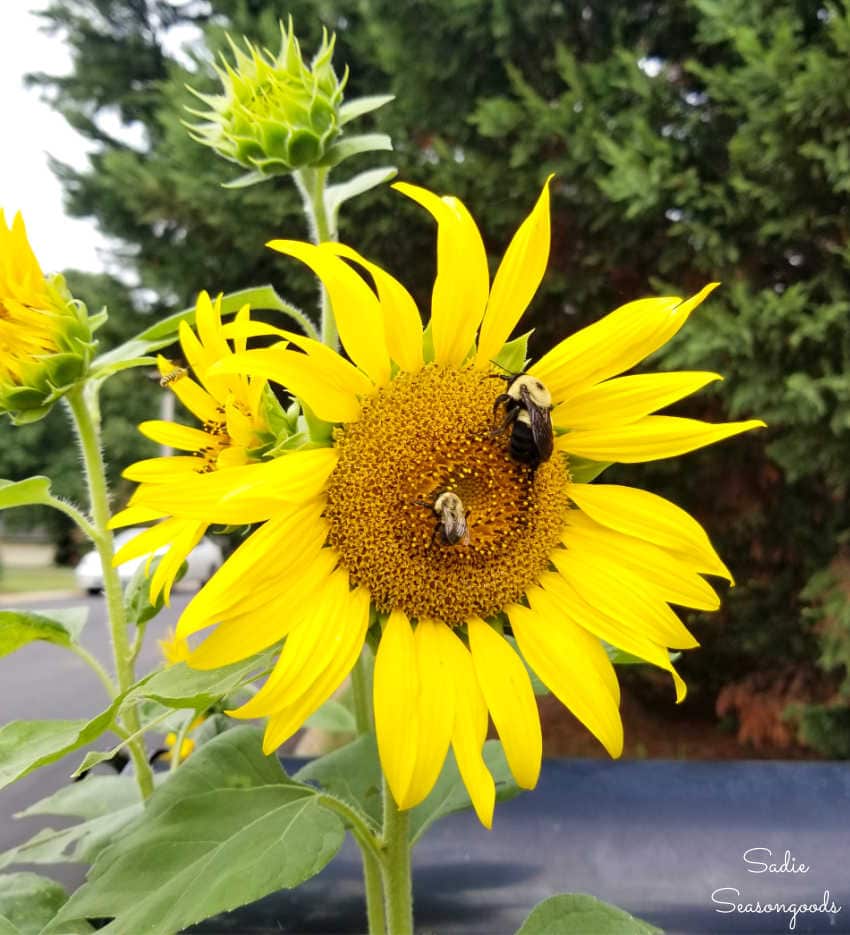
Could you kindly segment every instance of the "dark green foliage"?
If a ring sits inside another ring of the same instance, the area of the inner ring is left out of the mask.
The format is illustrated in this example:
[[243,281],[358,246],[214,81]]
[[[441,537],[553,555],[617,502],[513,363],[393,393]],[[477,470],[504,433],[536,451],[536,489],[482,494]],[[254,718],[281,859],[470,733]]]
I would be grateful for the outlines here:
[[[739,581],[719,615],[693,621],[704,650],[682,660],[696,703],[712,704],[719,685],[773,665],[802,665],[821,656],[823,607],[801,614],[801,591],[811,576],[829,565],[849,524],[846,463],[850,435],[850,227],[850,17],[842,4],[755,0],[526,2],[345,0],[280,3],[214,0],[215,25],[205,29],[211,49],[224,48],[223,26],[275,47],[277,17],[291,12],[307,53],[317,48],[321,21],[338,32],[337,65],[351,65],[350,94],[393,92],[398,100],[375,115],[375,127],[393,135],[401,177],[460,195],[483,225],[495,261],[550,170],[555,172],[552,257],[546,282],[523,326],[536,326],[531,355],[625,300],[660,290],[690,293],[714,278],[725,283],[654,365],[719,370],[727,382],[677,411],[706,418],[764,417],[770,430],[668,463],[615,469],[607,476],[660,491],[700,517]],[[309,301],[309,281],[294,264],[260,248],[270,236],[304,236],[297,196],[285,180],[233,193],[219,188],[234,170],[188,139],[180,123],[186,81],[205,87],[202,57],[170,59],[162,42],[174,22],[207,27],[207,4],[120,0],[53,0],[45,18],[72,38],[77,68],[68,79],[39,79],[68,118],[99,145],[88,172],[63,171],[72,213],[97,217],[103,229],[137,249],[131,264],[171,310],[204,288],[214,291],[268,281],[296,300]],[[421,210],[383,188],[345,207],[341,236],[402,277],[426,309],[433,271],[433,226]],[[96,119],[105,107],[144,125],[144,145],[134,148],[104,134]],[[821,661],[843,677],[850,654]]]

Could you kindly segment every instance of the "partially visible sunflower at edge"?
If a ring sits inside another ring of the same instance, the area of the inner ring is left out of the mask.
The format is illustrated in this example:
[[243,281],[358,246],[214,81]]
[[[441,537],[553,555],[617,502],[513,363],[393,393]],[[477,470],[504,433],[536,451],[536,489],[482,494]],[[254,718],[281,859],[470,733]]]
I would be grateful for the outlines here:
[[[201,423],[200,428],[159,420],[142,423],[139,430],[154,441],[188,453],[183,455],[152,458],[137,462],[124,472],[124,476],[140,484],[131,506],[115,515],[109,525],[114,528],[159,520],[123,546],[115,555],[115,564],[152,553],[163,546],[168,545],[151,578],[150,599],[153,604],[161,594],[168,603],[171,588],[184,560],[205,534],[210,523],[202,518],[181,516],[179,510],[156,510],[144,505],[149,490],[163,484],[192,486],[200,476],[257,461],[274,439],[263,403],[267,385],[264,378],[232,374],[216,375],[209,373],[213,364],[245,351],[247,336],[275,334],[278,329],[251,320],[248,305],[241,307],[232,325],[221,323],[221,296],[213,302],[205,291],[197,299],[195,318],[197,333],[185,322],[179,323],[180,348],[196,379],[190,378],[188,369],[159,356],[158,364],[162,385],[168,388]],[[234,336],[228,344],[230,332],[239,332]]]
[[[720,378],[714,373],[680,372],[620,376],[674,336],[715,284],[686,300],[671,296],[633,301],[561,342],[527,370],[551,393],[556,452],[535,469],[510,457],[510,432],[494,433],[494,405],[505,387],[493,365],[536,291],[548,261],[550,233],[548,182],[533,210],[514,235],[491,285],[480,232],[462,202],[405,183],[394,186],[429,211],[437,221],[437,267],[429,328],[424,332],[414,300],[398,281],[345,245],[276,240],[268,245],[307,264],[327,288],[348,360],[322,344],[290,332],[277,346],[226,355],[207,372],[219,379],[234,372],[277,381],[335,429],[328,442],[258,463],[200,475],[173,473],[137,489],[130,506],[173,518],[164,522],[261,524],[185,608],[176,631],[183,638],[214,626],[190,654],[190,665],[208,670],[241,660],[285,638],[275,667],[258,694],[231,714],[239,718],[268,717],[263,749],[273,752],[334,692],[351,670],[374,622],[374,713],[381,764],[398,807],[413,808],[433,789],[450,745],[481,823],[491,826],[496,788],[481,754],[490,714],[518,785],[531,789],[538,780],[542,751],[539,717],[526,663],[615,757],[623,750],[618,683],[605,643],[670,671],[679,701],[686,689],[670,662],[667,648],[686,649],[698,645],[670,605],[714,611],[720,602],[704,575],[732,578],[700,525],[679,507],[649,492],[625,486],[574,482],[569,466],[587,461],[632,463],[676,456],[764,424],[756,420],[723,424],[651,414]],[[434,501],[447,490],[457,495],[465,511],[468,536],[450,546],[439,533]],[[368,272],[372,288],[353,266]]]
[[84,375],[94,349],[91,326],[85,306],[71,296],[61,275],[45,276],[30,245],[22,216],[16,213],[10,228],[0,208],[0,412],[9,411],[17,421],[30,421],[43,415],[54,401]]

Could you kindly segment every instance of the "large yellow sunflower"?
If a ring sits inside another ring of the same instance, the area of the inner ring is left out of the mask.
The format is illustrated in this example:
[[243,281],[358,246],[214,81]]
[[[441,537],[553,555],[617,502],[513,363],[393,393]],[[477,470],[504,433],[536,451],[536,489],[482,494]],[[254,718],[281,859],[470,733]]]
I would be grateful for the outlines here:
[[124,476],[140,484],[132,505],[115,515],[109,525],[113,528],[159,521],[119,549],[115,557],[116,566],[169,545],[151,578],[150,601],[155,602],[161,593],[167,604],[176,575],[185,559],[211,525],[203,519],[181,517],[178,510],[156,510],[143,506],[148,488],[165,483],[192,484],[198,476],[243,465],[259,459],[263,448],[275,440],[263,406],[265,379],[235,374],[213,375],[209,369],[216,363],[245,350],[247,336],[277,334],[274,327],[251,321],[248,305],[239,310],[232,325],[221,323],[221,295],[213,302],[205,291],[200,293],[196,304],[195,331],[184,321],[179,324],[179,342],[188,367],[179,366],[159,355],[158,364],[162,382],[201,423],[201,428],[156,419],[140,424],[140,431],[152,440],[188,453],[177,456],[152,458],[137,462],[124,472]]
[[[634,301],[565,340],[527,370],[551,392],[556,452],[536,467],[510,457],[511,431],[495,432],[494,405],[505,388],[493,363],[533,297],[545,270],[550,240],[548,186],[512,240],[491,286],[484,245],[473,219],[460,201],[401,183],[394,187],[426,208],[439,224],[430,328],[424,333],[414,300],[398,281],[347,246],[277,240],[269,246],[310,266],[327,288],[348,361],[327,347],[293,333],[275,347],[236,354],[210,368],[213,374],[240,372],[278,381],[322,419],[337,426],[330,442],[257,464],[144,486],[134,495],[134,504],[199,522],[261,523],[184,610],[176,632],[184,637],[216,625],[191,654],[190,665],[209,669],[242,659],[285,638],[276,667],[256,696],[232,714],[238,717],[268,716],[265,751],[277,749],[342,683],[361,652],[370,624],[380,629],[374,678],[375,724],[382,767],[399,808],[412,808],[430,792],[451,746],[480,820],[491,826],[495,786],[481,756],[490,713],[509,764],[519,786],[534,787],[541,763],[541,729],[526,663],[615,757],[623,748],[618,683],[605,643],[671,671],[679,699],[686,691],[666,652],[697,645],[670,605],[715,610],[720,601],[703,575],[731,577],[699,524],[679,507],[649,492],[622,486],[574,482],[569,465],[579,460],[639,462],[680,454],[764,424],[758,421],[719,424],[650,414],[718,378],[712,373],[666,373],[618,377],[673,336],[714,286],[689,299],[666,297]],[[445,491],[457,495],[465,513],[466,534],[448,542],[434,503]],[[374,289],[356,272],[351,263],[369,273]]]

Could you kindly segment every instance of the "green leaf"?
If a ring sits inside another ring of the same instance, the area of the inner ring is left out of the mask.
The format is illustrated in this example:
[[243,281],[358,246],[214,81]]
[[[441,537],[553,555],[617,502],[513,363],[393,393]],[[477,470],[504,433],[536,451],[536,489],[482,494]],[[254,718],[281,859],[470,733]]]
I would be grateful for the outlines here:
[[532,332],[529,332],[506,343],[492,361],[510,374],[518,374],[524,372],[528,359],[528,342]]
[[[459,772],[453,753],[450,752],[434,787],[425,800],[411,811],[409,830],[412,847],[435,821],[452,813],[470,808],[472,804]],[[485,741],[483,753],[484,760],[496,783],[496,802],[506,801],[516,796],[521,791],[514,781],[507,763],[501,743],[496,740]]]
[[356,728],[355,716],[349,707],[335,699],[329,699],[305,722],[306,726],[334,733],[356,733]]
[[324,790],[347,802],[372,819],[376,826],[380,827],[382,820],[381,789],[381,774],[375,738],[372,734],[364,734],[352,742],[307,764],[293,778],[300,782],[317,782]]
[[49,478],[44,476],[33,476],[21,481],[15,482],[0,478],[0,510],[20,506],[36,504],[48,505],[53,501],[50,490],[51,482]]
[[[150,580],[163,556],[156,556],[152,559],[148,575],[147,563],[143,562],[134,572],[124,591],[124,607],[127,621],[138,626],[142,626],[159,613],[165,605],[165,594],[161,591],[153,605],[150,601]],[[180,581],[185,575],[188,569],[188,562],[184,560],[174,579],[175,583]]]
[[320,871],[338,851],[345,834],[341,820],[321,806],[311,791],[290,781],[275,758],[261,755],[261,730],[244,726],[221,734],[194,754],[148,800],[144,816],[98,857],[85,884],[73,895],[49,930],[57,935],[67,921],[90,917],[115,919],[103,933],[144,932],[148,935],[170,935],[214,914],[231,910],[282,888],[292,888]]
[[31,642],[40,640],[67,647],[76,642],[86,621],[89,608],[78,608],[58,609],[47,614],[12,609],[0,611],[0,656],[6,655]]
[[598,462],[575,456],[569,455],[568,466],[573,483],[589,483],[597,477],[613,463],[611,462]]
[[394,100],[395,96],[390,94],[385,95],[378,95],[366,96],[349,100],[342,104],[339,110],[339,121],[341,126],[361,116],[374,111]]
[[397,169],[393,167],[380,167],[362,172],[346,182],[328,186],[325,193],[325,201],[328,211],[335,222],[340,206],[349,200],[374,188],[392,179],[397,173]]
[[661,935],[662,930],[632,916],[623,910],[584,894],[562,894],[547,899],[536,906],[521,926],[516,935],[602,935]]
[[99,852],[115,840],[117,834],[142,811],[142,803],[135,780],[129,776],[90,776],[79,782],[71,783],[52,795],[36,803],[14,817],[19,818],[48,814],[79,817],[87,820],[60,830],[45,828],[24,843],[0,855],[0,868],[14,863],[92,862]]
[[[602,641],[603,646],[612,664],[617,665],[649,665],[648,661]],[[682,653],[668,651],[668,655],[671,662],[675,662]]]
[[0,789],[21,778],[39,767],[55,761],[70,752],[89,743],[107,730],[112,722],[114,711],[118,704],[117,700],[110,707],[91,720],[13,721],[0,728]]
[[[54,881],[33,873],[0,874],[0,935],[37,935],[50,922],[67,899],[67,895],[63,887]],[[63,929],[63,935],[77,935],[94,931],[87,923],[82,921],[76,925]]]
[[320,165],[333,167],[352,156],[375,151],[393,151],[391,139],[386,133],[372,133],[343,138],[328,149],[321,161]]
[[222,187],[226,189],[237,189],[249,187],[262,182],[266,181],[272,177],[258,170],[253,170],[238,177],[230,181],[222,183]]
[[103,379],[110,376],[115,373],[134,368],[143,366],[152,367],[156,366],[156,358],[151,356],[145,356],[115,361],[109,364],[99,367],[92,372],[92,377],[98,379]]
[[277,650],[269,650],[248,659],[218,669],[205,671],[190,668],[183,662],[168,667],[143,679],[130,689],[125,698],[125,703],[148,697],[170,708],[190,708],[202,711],[272,667]]

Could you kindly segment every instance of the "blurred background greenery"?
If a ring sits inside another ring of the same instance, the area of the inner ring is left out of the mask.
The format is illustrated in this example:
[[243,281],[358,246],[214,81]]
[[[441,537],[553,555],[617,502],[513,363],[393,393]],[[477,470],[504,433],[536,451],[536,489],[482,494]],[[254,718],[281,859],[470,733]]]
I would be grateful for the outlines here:
[[[308,56],[318,47],[322,23],[337,33],[336,69],[350,65],[350,95],[392,92],[397,100],[372,117],[373,126],[392,135],[401,178],[460,196],[481,223],[494,264],[549,172],[553,172],[553,249],[546,280],[528,316],[534,356],[562,337],[630,299],[657,292],[687,294],[718,278],[724,285],[651,367],[718,370],[727,380],[677,412],[710,419],[762,417],[770,429],[666,463],[615,469],[605,476],[661,492],[700,518],[738,580],[718,614],[690,617],[703,648],[680,661],[691,691],[685,704],[673,710],[668,681],[642,667],[626,674],[627,703],[676,723],[717,724],[741,754],[850,756],[850,610],[846,601],[850,408],[850,14],[844,4],[800,0],[291,0],[285,4],[265,0],[52,0],[42,18],[74,51],[73,73],[30,77],[93,148],[84,172],[55,160],[71,215],[93,218],[114,239],[125,277],[68,273],[70,288],[94,310],[107,303],[112,315],[104,341],[126,337],[156,316],[189,304],[200,289],[218,292],[271,281],[286,296],[309,305],[314,288],[298,268],[260,247],[270,237],[306,237],[297,194],[287,178],[235,192],[220,186],[239,172],[188,138],[181,121],[193,100],[184,85],[214,90],[208,52],[226,49],[226,32],[278,47],[278,20],[291,13]],[[346,205],[340,235],[402,279],[427,309],[434,268],[434,230],[418,209],[384,187]],[[105,398],[106,443],[119,497],[121,467],[151,452],[133,424],[157,413],[159,385],[133,371],[112,380]],[[16,478],[43,469],[43,451],[52,450],[57,489],[73,497],[80,474],[61,411],[22,429],[0,451],[0,476]]]

